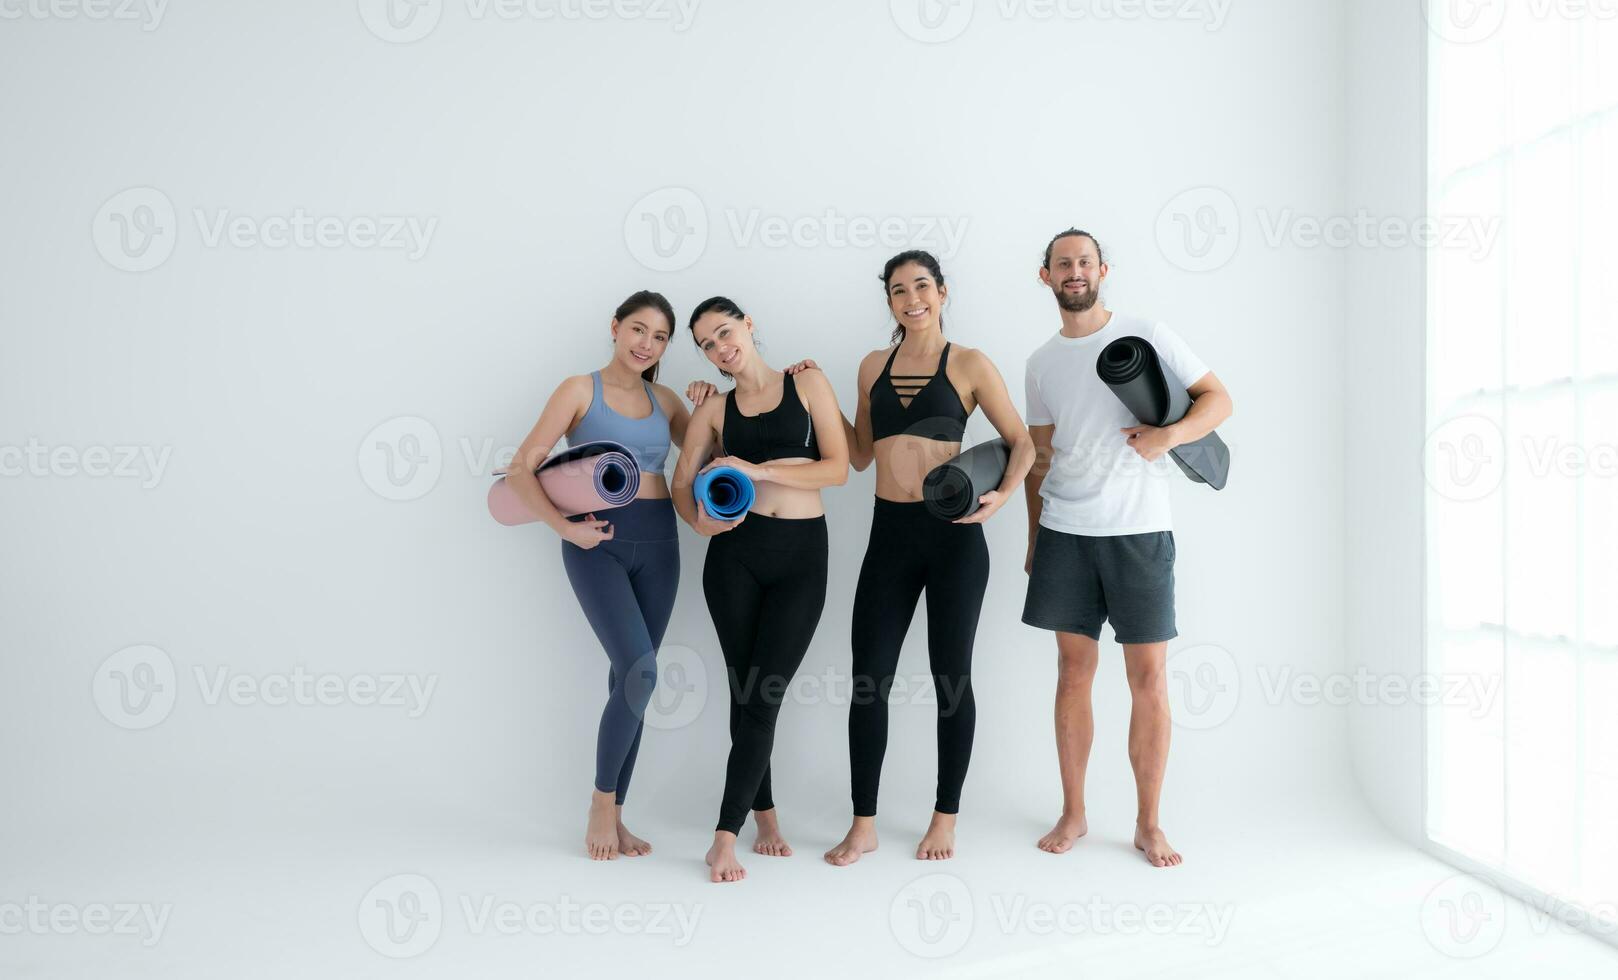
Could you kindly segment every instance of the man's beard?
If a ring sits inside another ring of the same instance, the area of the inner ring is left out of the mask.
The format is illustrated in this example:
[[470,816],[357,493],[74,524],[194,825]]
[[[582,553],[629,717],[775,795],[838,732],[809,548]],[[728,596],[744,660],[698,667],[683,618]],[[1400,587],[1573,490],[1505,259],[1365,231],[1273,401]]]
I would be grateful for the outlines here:
[[1088,288],[1081,296],[1068,296],[1063,287],[1059,286],[1053,290],[1060,307],[1064,312],[1077,313],[1085,313],[1095,306],[1099,299],[1099,291],[1093,287]]

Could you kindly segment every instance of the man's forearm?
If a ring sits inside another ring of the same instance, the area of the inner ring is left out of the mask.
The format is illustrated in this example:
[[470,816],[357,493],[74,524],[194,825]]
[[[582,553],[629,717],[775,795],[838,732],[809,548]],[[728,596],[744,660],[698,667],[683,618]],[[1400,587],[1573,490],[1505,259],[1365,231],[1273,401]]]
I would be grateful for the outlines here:
[[1230,416],[1230,398],[1221,392],[1210,391],[1195,399],[1189,411],[1180,421],[1166,427],[1171,434],[1175,446],[1185,445],[1203,438],[1212,432]]
[[1042,512],[1042,499],[1040,492],[1044,477],[1044,470],[1038,460],[1023,483],[1027,505],[1029,542],[1033,542],[1038,533],[1039,522]]

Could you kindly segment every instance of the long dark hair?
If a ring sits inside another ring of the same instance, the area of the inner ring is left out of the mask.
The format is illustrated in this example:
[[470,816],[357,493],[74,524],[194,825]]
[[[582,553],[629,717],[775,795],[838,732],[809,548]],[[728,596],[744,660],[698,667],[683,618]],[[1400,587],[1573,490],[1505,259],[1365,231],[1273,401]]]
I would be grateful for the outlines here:
[[[654,309],[664,315],[672,331],[676,321],[675,313],[670,303],[662,294],[647,290],[642,290],[631,295],[619,306],[614,314],[614,319],[621,323],[638,312],[649,308]],[[661,359],[642,372],[643,379],[649,382],[656,382]]]
[[[909,250],[895,255],[887,261],[881,276],[886,296],[891,285],[891,281],[897,269],[906,264],[915,263],[923,266],[935,280],[937,286],[941,288],[945,286],[945,278],[938,260],[930,252],[923,250]],[[906,331],[902,324],[897,323],[890,338],[890,344],[899,342],[904,338]],[[940,313],[940,332],[943,331],[942,311]]]
[[[721,296],[715,296],[700,303],[693,311],[688,325],[695,343],[694,326],[702,316],[710,312],[717,312],[725,316],[739,321],[744,319],[746,315],[736,303],[728,298]],[[733,377],[727,372],[720,368],[720,373],[727,378]]]

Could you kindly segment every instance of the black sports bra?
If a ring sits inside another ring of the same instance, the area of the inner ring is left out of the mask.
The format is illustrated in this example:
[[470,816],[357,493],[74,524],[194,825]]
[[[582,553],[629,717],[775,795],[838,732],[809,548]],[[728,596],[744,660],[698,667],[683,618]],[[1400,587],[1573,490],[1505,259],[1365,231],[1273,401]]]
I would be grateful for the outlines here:
[[[968,413],[945,373],[951,344],[946,344],[940,356],[935,373],[929,376],[894,376],[890,372],[898,351],[897,345],[870,391],[870,409],[873,441],[904,434],[940,441],[959,442],[963,439]],[[901,394],[911,399],[907,407],[901,400]]]
[[774,408],[755,416],[744,415],[737,406],[734,389],[727,394],[722,439],[726,453],[756,464],[778,459],[793,458],[821,459],[811,417],[798,396],[792,373],[784,374],[782,401]]

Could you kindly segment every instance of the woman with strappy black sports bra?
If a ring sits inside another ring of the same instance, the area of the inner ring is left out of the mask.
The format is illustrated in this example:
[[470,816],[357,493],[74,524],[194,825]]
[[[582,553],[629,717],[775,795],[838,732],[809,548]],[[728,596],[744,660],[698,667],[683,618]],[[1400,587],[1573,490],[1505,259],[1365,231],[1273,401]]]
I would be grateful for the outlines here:
[[[705,397],[716,389],[704,382],[694,382],[689,392],[698,404],[685,437],[674,479],[674,503],[682,519],[710,540],[703,573],[704,592],[726,663],[731,697],[731,746],[715,839],[706,857],[712,882],[740,881],[747,874],[735,855],[736,838],[750,809],[757,829],[755,853],[785,857],[792,853],[781,833],[771,792],[770,759],[776,720],[784,695],[807,651],[824,606],[828,569],[828,537],[820,490],[847,482],[849,458],[842,416],[829,381],[817,371],[797,378],[767,366],[754,344],[753,321],[728,299],[717,297],[700,304],[692,314],[690,329],[699,348],[736,387],[723,398]],[[692,484],[699,472],[719,466],[735,467],[752,480],[757,493],[750,511],[732,523],[715,519],[695,500]]]
[[[845,839],[824,856],[832,865],[849,865],[877,846],[875,823],[880,775],[887,741],[888,701],[902,644],[922,591],[926,592],[929,663],[938,703],[936,801],[931,823],[915,854],[921,860],[947,859],[954,855],[954,829],[974,736],[975,706],[970,677],[973,643],[989,571],[989,556],[982,528],[1026,476],[1034,460],[1034,446],[995,366],[981,351],[948,343],[943,334],[942,308],[949,292],[938,261],[926,251],[909,251],[889,259],[881,276],[896,325],[891,348],[874,351],[861,361],[858,378],[859,401],[855,423],[845,423],[853,466],[860,471],[876,461],[876,498],[869,542],[856,589],[852,619],[853,687],[848,727],[854,821]],[[968,416],[978,406],[1011,448],[1009,466],[999,487],[981,496],[981,507],[973,515],[950,523],[932,516],[922,502],[923,481],[931,470],[959,454]],[[814,367],[807,361],[791,370]]]

